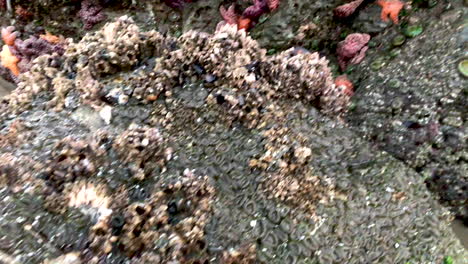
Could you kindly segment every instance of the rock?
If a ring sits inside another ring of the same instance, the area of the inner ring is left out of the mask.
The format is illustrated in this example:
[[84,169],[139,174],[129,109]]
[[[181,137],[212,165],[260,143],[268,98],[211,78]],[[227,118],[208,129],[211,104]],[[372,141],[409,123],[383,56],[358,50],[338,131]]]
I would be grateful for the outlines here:
[[[376,37],[386,47],[379,51],[375,50],[368,52],[368,58],[357,68],[352,77],[367,75],[359,85],[353,99],[355,107],[347,116],[350,125],[361,135],[417,171],[426,181],[427,186],[431,189],[444,205],[449,206],[456,216],[466,221],[468,217],[468,195],[466,191],[468,180],[468,168],[466,164],[467,138],[466,131],[467,123],[466,109],[468,80],[458,72],[457,64],[466,52],[458,40],[465,28],[454,26],[447,30],[448,25],[460,24],[462,19],[455,10],[462,10],[459,2],[453,2],[454,6],[449,11],[439,11],[445,7],[441,3],[432,9],[419,9],[413,16],[423,17],[422,21],[427,21],[421,34],[407,40],[400,47],[399,53],[392,59],[387,53],[393,34]],[[420,128],[404,127],[401,123],[410,120],[419,124]],[[440,12],[448,18],[439,20]],[[368,73],[374,70],[373,74]]]
[[[319,99],[334,93],[326,88],[332,83],[326,61],[313,54],[291,55],[291,50],[268,58],[255,42],[239,32],[228,29],[224,38],[193,32],[174,40],[164,38],[157,34],[140,32],[133,22],[118,20],[119,35],[113,42],[104,44],[99,32],[89,35],[66,52],[64,64],[55,69],[61,74],[71,70],[76,77],[72,82],[81,100],[76,110],[54,108],[55,90],[45,81],[36,92],[27,88],[46,78],[41,70],[48,60],[38,60],[30,75],[26,75],[8,101],[0,106],[0,187],[0,236],[3,250],[24,263],[34,264],[62,258],[63,251],[79,252],[82,263],[94,263],[98,260],[108,263],[205,262],[223,263],[227,260],[238,261],[239,257],[253,263],[308,261],[320,263],[404,263],[408,262],[439,263],[448,255],[456,261],[467,255],[450,228],[451,215],[430,196],[419,174],[387,153],[377,150],[335,117],[346,109],[338,106],[335,111],[317,110],[312,103],[315,90]],[[122,82],[131,89],[160,94],[158,100],[147,100],[134,92],[126,105],[113,106],[111,123],[96,129],[95,119],[101,120],[95,110],[106,104],[98,91],[104,86]],[[204,67],[219,78],[209,88],[202,89],[204,77],[186,66],[193,64],[192,56],[203,56]],[[241,39],[245,45],[239,52],[248,56],[236,59],[216,58],[215,54],[227,52],[223,47],[233,43],[232,39]],[[259,76],[247,91],[243,85],[251,56],[262,61],[258,69],[250,69]],[[207,41],[204,49],[178,57],[178,50],[164,50],[165,41],[176,41],[186,50],[201,46],[196,43]],[[144,73],[134,67],[139,59],[145,62],[147,49],[157,58],[155,69]],[[103,46],[108,50],[116,49],[125,58],[111,65],[107,56],[92,56]],[[92,211],[109,204],[111,214],[96,218]],[[286,90],[274,90],[279,79],[288,84]],[[197,101],[195,105],[187,104],[191,97]],[[191,89],[180,89],[184,83]],[[165,84],[164,89],[158,90],[159,84]],[[89,67],[96,67],[97,71],[89,71]]]
[[82,264],[82,263],[79,257],[79,253],[77,252],[72,252],[63,255],[55,259],[51,260],[47,260],[42,264]]
[[9,94],[14,88],[14,85],[6,81],[2,78],[0,76],[0,98],[5,96]]

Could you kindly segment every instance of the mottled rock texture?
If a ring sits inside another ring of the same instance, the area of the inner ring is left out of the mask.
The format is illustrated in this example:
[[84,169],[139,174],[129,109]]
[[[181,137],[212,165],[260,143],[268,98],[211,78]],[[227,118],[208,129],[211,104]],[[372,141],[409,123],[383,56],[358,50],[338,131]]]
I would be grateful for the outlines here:
[[19,88],[0,103],[0,241],[2,256],[13,256],[26,264],[67,258],[76,262],[77,253],[82,263],[167,263],[173,259],[183,263],[238,263],[239,259],[247,263],[439,263],[447,256],[461,260],[466,254],[450,229],[450,214],[434,200],[424,186],[421,177],[402,162],[368,144],[336,118],[347,110],[348,97],[333,84],[327,60],[314,53],[296,54],[291,50],[271,56],[242,31],[227,27],[213,34],[189,32],[178,38],[166,37],[156,32],[142,32],[130,19],[123,17],[77,43],[69,45],[64,56],[45,55],[36,59],[30,71],[20,76]]
[[[353,110],[348,113],[347,119],[352,127],[361,135],[396,158],[403,161],[420,174],[431,191],[461,219],[468,224],[468,163],[467,124],[468,80],[459,73],[457,65],[466,55],[468,44],[466,37],[468,26],[463,17],[467,10],[460,7],[460,2],[451,5],[439,5],[431,9],[423,9],[413,12],[408,19],[409,23],[400,27],[403,35],[397,27],[373,39],[378,47],[368,52],[368,58],[351,74],[355,81],[359,81],[357,90],[353,98]],[[421,27],[423,32],[413,38],[407,38],[403,45],[397,38],[405,40],[405,35],[412,28]]]

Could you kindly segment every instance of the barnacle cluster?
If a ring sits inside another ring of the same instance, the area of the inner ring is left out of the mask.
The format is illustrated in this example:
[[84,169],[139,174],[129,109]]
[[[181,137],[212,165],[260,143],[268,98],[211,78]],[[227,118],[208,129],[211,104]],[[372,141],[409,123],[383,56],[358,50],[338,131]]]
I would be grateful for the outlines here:
[[[209,219],[214,190],[207,182],[207,178],[195,176],[188,168],[181,179],[176,182],[170,183],[161,182],[155,186],[154,193],[143,202],[130,203],[114,212],[111,217],[100,221],[92,227],[90,236],[91,243],[90,247],[100,255],[109,253],[117,248],[124,254],[131,257],[145,252],[138,263],[144,263],[149,260],[156,261],[153,263],[163,263],[171,260],[188,261],[198,261],[202,262],[208,259],[206,251],[206,242],[204,236],[204,227]],[[95,256],[90,258],[88,263],[95,263],[98,258]]]
[[105,185],[99,184],[95,184],[89,181],[81,180],[83,181],[77,181],[72,184],[67,184],[65,188],[64,193],[68,193],[68,206],[71,207],[83,208],[84,210],[92,208],[96,210],[99,218],[107,216],[109,213],[110,203],[111,201],[108,194],[106,194],[106,189]]
[[312,155],[312,151],[308,146],[307,138],[298,133],[294,133],[291,129],[285,127],[279,128],[270,128],[263,133],[267,140],[265,147],[265,153],[258,159],[253,159],[249,161],[250,166],[263,169],[267,175],[266,180],[259,185],[261,189],[269,199],[277,199],[298,209],[310,215],[314,220],[319,221],[315,213],[315,208],[318,203],[327,203],[332,199],[338,198],[345,200],[346,196],[335,189],[333,182],[325,177],[319,177],[314,174],[313,168],[308,165]]
[[19,191],[25,188],[32,187],[31,183],[33,180],[33,175],[31,174],[31,170],[38,166],[30,157],[24,156],[17,157],[9,153],[5,153],[0,155],[0,188],[8,187],[15,191]]
[[96,172],[96,162],[98,158],[98,154],[92,148],[89,143],[83,140],[78,140],[71,137],[65,138],[57,144],[51,154],[51,158],[45,164],[44,176],[49,186],[54,189],[62,190],[66,182],[72,182],[81,178],[87,178]]
[[[67,206],[67,200],[69,200],[68,205],[77,205],[81,203],[75,200],[80,198],[67,196],[68,199],[63,199],[62,194],[70,192],[64,191],[70,184],[82,181],[92,177],[96,173],[98,161],[98,155],[103,153],[97,151],[86,141],[71,137],[67,137],[55,144],[55,148],[51,151],[50,156],[44,163],[41,169],[40,176],[44,181],[43,193],[47,195],[45,199],[48,210],[56,212],[65,210],[64,208]],[[78,196],[84,195],[82,194],[75,194]],[[91,201],[85,201],[91,203]]]
[[[12,95],[11,105],[26,103],[41,90],[56,90],[60,96],[74,87],[80,91],[81,100],[86,103],[102,105],[103,99],[118,94],[117,101],[123,104],[132,99],[148,102],[154,101],[161,96],[170,97],[175,87],[183,85],[188,81],[186,76],[195,72],[204,76],[205,81],[213,83],[212,90],[207,96],[213,102],[225,105],[229,112],[239,119],[255,120],[261,111],[276,100],[284,98],[294,98],[311,102],[318,101],[318,106],[326,112],[337,114],[345,111],[350,97],[333,84],[332,77],[325,58],[320,58],[317,53],[297,53],[292,49],[273,56],[265,56],[266,51],[260,48],[257,42],[247,36],[244,31],[237,31],[235,26],[226,25],[213,35],[191,31],[176,39],[165,37],[155,31],[143,32],[127,18],[120,18],[118,22],[110,24],[97,33],[85,37],[81,43],[72,46],[66,52],[66,59],[60,68],[52,67],[53,56],[45,57],[27,73],[35,82],[24,81],[19,84],[18,91]],[[63,78],[75,79],[74,85]],[[114,89],[104,89],[104,85]],[[120,95],[126,96],[123,100]],[[97,48],[104,45],[103,49]]]
[[114,147],[119,154],[120,158],[123,163],[131,163],[130,166],[134,176],[137,179],[144,179],[146,175],[150,174],[155,168],[163,168],[167,157],[170,156],[170,148],[164,149],[163,144],[163,140],[157,128],[138,127],[135,125],[130,125],[130,127],[125,131],[115,140]]
[[34,132],[29,129],[28,128],[21,120],[14,120],[16,121],[10,123],[6,132],[0,134],[0,147],[13,147],[22,143],[33,136],[34,136]]
[[[152,31],[143,32],[127,18],[121,18],[97,32],[86,36],[80,43],[70,44],[64,56],[45,55],[38,58],[29,72],[22,75],[18,89],[0,104],[0,132],[6,136],[15,120],[21,120],[27,129],[12,129],[17,135],[6,141],[0,151],[0,173],[22,163],[12,157],[34,157],[28,178],[11,177],[6,188],[0,189],[0,223],[4,220],[15,223],[9,232],[0,224],[0,240],[4,237],[14,242],[3,247],[6,254],[15,254],[19,260],[33,264],[66,256],[65,252],[76,252],[83,263],[251,263],[372,263],[439,262],[446,256],[463,257],[463,250],[449,228],[450,215],[431,198],[417,174],[385,153],[377,152],[342,124],[331,118],[345,111],[349,97],[333,84],[326,60],[313,53],[299,53],[293,49],[270,57],[242,31],[227,26],[214,34],[189,32],[176,39]],[[36,187],[26,190],[11,187],[29,181]],[[38,236],[48,243],[35,243]],[[24,137],[33,130],[35,137]]]

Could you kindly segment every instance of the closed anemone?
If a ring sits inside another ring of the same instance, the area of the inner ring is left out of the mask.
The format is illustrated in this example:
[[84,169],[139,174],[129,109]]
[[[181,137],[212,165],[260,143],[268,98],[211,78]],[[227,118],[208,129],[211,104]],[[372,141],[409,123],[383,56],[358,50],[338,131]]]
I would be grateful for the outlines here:
[[225,163],[225,157],[223,155],[219,154],[216,154],[212,156],[208,161],[213,161],[210,163],[214,164],[219,165],[219,166]]
[[289,240],[288,235],[287,233],[278,228],[275,228],[273,231],[274,234],[281,243],[287,242]]
[[304,257],[309,257],[313,254],[313,250],[311,249],[310,245],[309,245],[303,241],[302,241],[298,244],[300,248],[300,251],[301,255],[306,256]]
[[291,231],[292,227],[292,223],[289,219],[285,218],[287,219],[283,219],[280,223],[280,228],[284,230],[284,231],[289,233]]
[[255,201],[249,200],[244,204],[243,208],[246,212],[250,214],[254,214],[257,210],[257,205],[256,207]]
[[291,253],[290,254],[286,256],[285,261],[285,263],[294,264],[296,264],[298,261],[298,257],[295,255]]
[[282,243],[284,244],[280,244],[276,249],[276,253],[279,259],[284,259],[284,258],[289,252],[289,250],[286,243]]
[[306,251],[312,251],[312,252],[319,249],[320,243],[316,237],[308,237],[301,241],[302,246],[308,250]]
[[237,180],[237,185],[240,189],[244,189],[248,188],[251,184],[249,179],[246,177],[242,179],[238,181]]
[[199,145],[204,146],[210,145],[211,143],[210,139],[207,137],[202,138],[199,142],[198,140],[198,143]]
[[217,147],[215,148],[217,152],[224,153],[228,153],[230,151],[231,147],[230,145],[224,142],[221,143],[215,146]]
[[245,177],[244,174],[241,173],[235,170],[234,170],[229,173],[232,179],[237,181],[241,180]]
[[266,246],[271,248],[274,247],[278,246],[280,241],[273,231],[269,230],[266,234],[261,240],[262,245]]
[[258,250],[257,253],[258,251],[257,256],[257,258],[260,264],[261,263],[269,263],[271,259],[271,254],[268,254],[268,252],[263,250]]
[[268,227],[265,221],[260,219],[255,220],[255,223],[256,221],[254,232],[255,230],[255,235],[261,242],[261,240],[265,235],[267,232]]
[[246,141],[244,145],[245,148],[251,150],[256,148],[257,144],[255,140],[251,139],[250,139]]
[[279,209],[274,208],[270,208],[270,210],[268,212],[268,216],[267,216],[269,220],[276,224],[279,224],[281,220],[281,216],[278,210]]
[[231,136],[229,132],[225,131],[221,131],[219,135],[219,138],[223,140],[226,140],[230,138]]
[[246,198],[243,194],[240,194],[236,196],[234,200],[235,200],[236,205],[240,207],[244,207],[243,206],[247,199]]

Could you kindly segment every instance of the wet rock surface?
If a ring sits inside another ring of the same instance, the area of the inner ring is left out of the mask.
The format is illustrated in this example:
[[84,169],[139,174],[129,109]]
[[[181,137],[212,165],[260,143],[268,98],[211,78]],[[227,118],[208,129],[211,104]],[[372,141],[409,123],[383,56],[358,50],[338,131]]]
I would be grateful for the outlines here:
[[[440,262],[447,256],[459,260],[467,255],[450,229],[451,216],[425,189],[421,177],[404,163],[369,144],[335,117],[345,112],[349,98],[333,85],[327,61],[316,54],[294,54],[290,50],[271,57],[245,34],[227,27],[213,35],[190,32],[177,39],[139,30],[127,17],[116,22],[70,46],[64,58],[51,55],[42,56],[27,74],[21,75],[19,87],[1,104],[0,173],[1,195],[0,250],[28,264],[68,258],[76,262],[76,253],[83,263],[167,263],[172,260],[187,263],[237,263],[241,260],[245,263],[391,263],[398,262],[425,263]],[[288,90],[278,90],[279,82],[288,83]],[[215,57],[232,58],[227,63]],[[119,101],[121,95],[129,97]]]
[[0,98],[7,95],[8,94],[15,88],[13,84],[10,83],[3,79],[0,79]]
[[[466,56],[467,41],[463,39],[467,26],[464,16],[467,11],[457,4],[443,6],[439,5],[431,9],[423,9],[412,13],[407,24],[401,26],[399,30],[391,30],[373,39],[379,46],[369,51],[366,61],[358,67],[352,75],[359,81],[359,86],[353,98],[353,105],[346,118],[354,130],[381,149],[386,151],[396,158],[403,161],[421,175],[430,190],[438,196],[444,205],[449,206],[456,215],[464,221],[468,220],[468,209],[467,124],[467,93],[468,81],[457,69],[458,62]],[[424,32],[415,32],[420,27]],[[412,32],[418,35],[407,35]],[[428,20],[427,16],[434,18]]]

